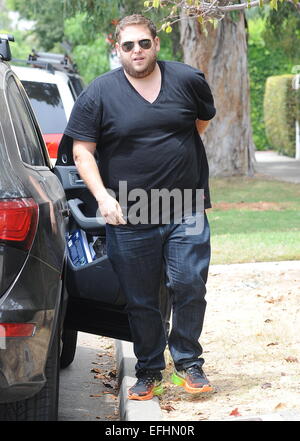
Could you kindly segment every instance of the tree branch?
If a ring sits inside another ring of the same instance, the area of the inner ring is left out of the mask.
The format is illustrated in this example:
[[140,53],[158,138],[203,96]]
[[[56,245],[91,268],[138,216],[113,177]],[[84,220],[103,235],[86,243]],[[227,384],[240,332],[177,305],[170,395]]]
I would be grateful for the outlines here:
[[[239,11],[259,6],[265,4],[270,3],[270,0],[250,0],[243,3],[234,3],[234,0],[211,0],[213,1],[197,0],[192,1],[186,0],[165,0],[161,2],[161,6],[175,8],[184,14],[175,14],[171,12],[169,16],[164,20],[170,20],[170,25],[178,21],[178,17],[183,15],[184,16],[197,18],[198,17],[203,17],[204,21],[207,19],[212,18],[219,20],[223,18],[225,13],[232,11]],[[300,10],[300,2],[295,3],[293,0],[284,0],[290,3],[294,4],[296,8]]]

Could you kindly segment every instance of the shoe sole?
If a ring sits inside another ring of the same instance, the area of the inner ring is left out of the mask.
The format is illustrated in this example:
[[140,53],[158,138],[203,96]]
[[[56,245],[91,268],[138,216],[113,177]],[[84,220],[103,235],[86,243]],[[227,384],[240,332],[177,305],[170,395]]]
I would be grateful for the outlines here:
[[204,387],[198,388],[194,388],[188,384],[186,380],[173,373],[171,377],[171,382],[172,380],[173,384],[184,387],[185,391],[191,394],[196,394],[208,392],[212,392],[213,391],[213,387],[209,384],[202,386]]
[[128,394],[128,399],[133,400],[141,400],[139,401],[149,400],[153,398],[155,396],[161,395],[164,391],[164,389],[162,385],[157,385],[159,386],[155,386],[148,394],[144,395]]

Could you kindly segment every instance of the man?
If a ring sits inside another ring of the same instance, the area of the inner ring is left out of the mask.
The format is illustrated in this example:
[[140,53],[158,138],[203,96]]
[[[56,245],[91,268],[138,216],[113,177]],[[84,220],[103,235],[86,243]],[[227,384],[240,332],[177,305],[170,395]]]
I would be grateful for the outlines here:
[[[100,211],[106,222],[106,230],[108,255],[117,274],[127,301],[127,308],[137,361],[136,368],[137,383],[129,389],[128,399],[146,400],[163,391],[161,371],[165,368],[164,353],[167,341],[175,366],[172,382],[184,387],[187,392],[196,393],[213,390],[202,369],[203,362],[202,349],[198,341],[201,333],[206,305],[205,288],[210,257],[209,227],[204,209],[210,207],[208,183],[208,167],[204,148],[197,129],[202,132],[215,114],[213,98],[202,72],[182,63],[157,61],[157,56],[160,46],[155,27],[151,21],[140,15],[132,15],[121,20],[116,29],[116,47],[122,66],[97,78],[80,96],[75,105],[65,133],[74,139],[73,152],[75,163],[82,178],[98,202]],[[165,207],[157,207],[151,199],[152,191],[163,189],[170,192],[177,190],[182,194],[189,190],[191,212],[182,214],[178,222],[178,208],[189,205],[182,201],[170,205],[170,221],[165,221]],[[162,274],[165,278],[173,303],[172,330],[167,337],[159,305],[159,291]],[[138,205],[142,214],[129,215],[134,207],[134,194],[145,194],[148,198],[146,203]],[[126,183],[126,203],[121,204],[120,183]],[[200,215],[204,224],[201,229],[189,233],[196,224]],[[94,157],[96,149],[99,157],[99,170]]]

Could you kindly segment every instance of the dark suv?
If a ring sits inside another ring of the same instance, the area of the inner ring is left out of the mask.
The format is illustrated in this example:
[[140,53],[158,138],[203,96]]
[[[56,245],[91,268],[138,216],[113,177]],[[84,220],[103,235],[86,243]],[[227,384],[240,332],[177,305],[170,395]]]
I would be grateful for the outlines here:
[[[53,420],[57,419],[59,373],[61,346],[61,336],[64,343],[62,350],[62,365],[67,366],[74,356],[77,329],[115,338],[131,340],[127,316],[117,280],[105,253],[105,231],[103,226],[92,224],[89,212],[77,219],[78,212],[82,207],[77,197],[87,200],[87,191],[74,170],[67,169],[67,173],[59,173],[62,179],[72,179],[64,186],[71,199],[70,205],[76,219],[85,223],[79,226],[70,214],[64,189],[54,172],[40,129],[23,86],[6,62],[10,59],[9,41],[13,37],[0,35],[0,255],[0,420]],[[87,227],[86,239],[93,235],[94,255],[86,260],[82,258],[84,252],[83,227]]]

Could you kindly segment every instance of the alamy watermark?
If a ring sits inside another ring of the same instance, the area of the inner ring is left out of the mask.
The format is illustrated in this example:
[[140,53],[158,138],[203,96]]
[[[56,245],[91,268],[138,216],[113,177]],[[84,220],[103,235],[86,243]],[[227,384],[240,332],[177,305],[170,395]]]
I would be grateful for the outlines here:
[[[128,191],[127,181],[119,181],[118,200],[122,210],[124,219],[132,225],[145,225],[149,224],[154,225],[174,223],[175,224],[184,224],[188,225],[185,230],[185,235],[192,235],[201,234],[204,226],[204,189],[186,189],[182,190],[177,188],[170,190],[165,188],[161,189],[151,189],[149,193],[140,188],[135,188]],[[116,198],[116,193],[110,189],[106,189],[112,197]],[[98,210],[97,216],[101,217]]]

